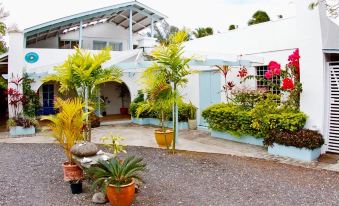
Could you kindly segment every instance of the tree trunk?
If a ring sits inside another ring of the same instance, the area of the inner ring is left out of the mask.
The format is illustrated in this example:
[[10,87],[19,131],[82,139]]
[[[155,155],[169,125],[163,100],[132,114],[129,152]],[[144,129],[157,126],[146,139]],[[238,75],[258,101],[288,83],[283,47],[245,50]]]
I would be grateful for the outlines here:
[[176,88],[177,86],[175,82],[173,85],[173,89],[175,96],[175,100],[173,106],[173,135],[174,133],[173,138],[173,143],[172,150],[173,154],[175,153],[176,149],[176,142],[177,134],[176,130],[177,124],[177,103],[176,92],[177,88]]

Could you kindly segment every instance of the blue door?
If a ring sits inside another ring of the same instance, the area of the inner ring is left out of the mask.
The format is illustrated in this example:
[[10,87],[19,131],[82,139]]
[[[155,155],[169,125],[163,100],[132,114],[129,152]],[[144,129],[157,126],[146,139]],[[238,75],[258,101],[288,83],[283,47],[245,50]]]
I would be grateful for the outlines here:
[[[199,73],[199,92],[200,100],[199,107],[201,114],[204,109],[213,104],[220,103],[221,101],[221,76],[219,72],[220,71],[203,71]],[[204,127],[208,126],[207,122],[201,116],[200,120],[199,125]]]
[[47,84],[42,86],[43,100],[42,114],[45,115],[55,114],[54,107],[54,85],[50,84]]

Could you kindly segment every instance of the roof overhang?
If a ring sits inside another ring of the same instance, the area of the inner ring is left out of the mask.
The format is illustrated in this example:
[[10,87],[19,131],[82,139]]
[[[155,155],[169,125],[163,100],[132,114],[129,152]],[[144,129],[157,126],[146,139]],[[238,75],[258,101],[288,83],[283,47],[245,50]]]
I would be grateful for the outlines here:
[[323,52],[326,54],[339,54],[339,49],[323,49]]
[[24,30],[24,32],[27,42],[34,42],[57,36],[66,32],[78,30],[80,27],[80,22],[82,19],[83,27],[84,28],[95,25],[101,23],[112,23],[123,28],[128,29],[129,27],[129,18],[130,10],[132,10],[132,15],[133,19],[132,28],[133,33],[136,33],[150,26],[153,19],[155,24],[156,23],[168,17],[159,12],[154,10],[147,6],[141,3],[136,1],[124,3],[80,13],[51,21],[28,28]]

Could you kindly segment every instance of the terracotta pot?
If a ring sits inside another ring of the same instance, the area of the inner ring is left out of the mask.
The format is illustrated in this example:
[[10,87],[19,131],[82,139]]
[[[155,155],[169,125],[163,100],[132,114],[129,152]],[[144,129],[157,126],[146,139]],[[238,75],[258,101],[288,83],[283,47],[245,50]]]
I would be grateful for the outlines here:
[[83,179],[83,170],[75,164],[70,164],[69,162],[65,162],[63,165],[64,179],[66,181],[80,180]]
[[120,108],[120,114],[128,114],[128,108]]
[[109,185],[107,188],[107,196],[109,201],[112,206],[131,206],[134,199],[135,193],[135,183],[133,179],[132,182],[130,184],[121,186],[119,188],[113,185]]
[[155,130],[155,138],[157,143],[159,147],[167,147],[171,146],[173,139],[173,130],[171,129],[167,129],[165,132],[161,130]]

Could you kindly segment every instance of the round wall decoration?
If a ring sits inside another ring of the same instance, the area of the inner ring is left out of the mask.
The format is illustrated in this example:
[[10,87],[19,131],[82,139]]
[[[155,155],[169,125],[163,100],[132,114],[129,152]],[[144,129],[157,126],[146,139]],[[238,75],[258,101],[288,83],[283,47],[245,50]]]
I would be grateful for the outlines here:
[[38,61],[39,57],[39,55],[35,52],[30,52],[26,54],[25,57],[25,61],[29,63],[34,63]]

